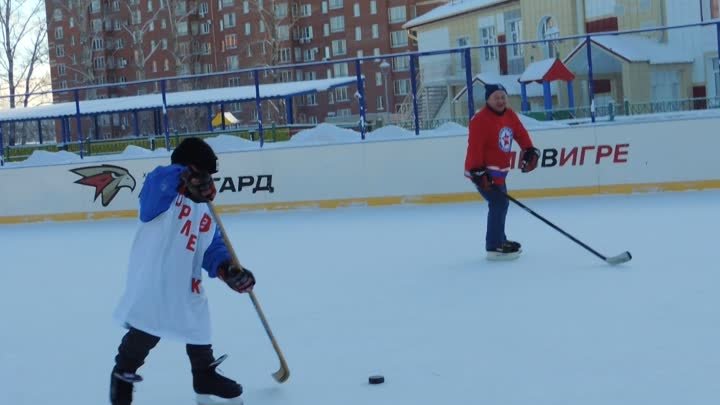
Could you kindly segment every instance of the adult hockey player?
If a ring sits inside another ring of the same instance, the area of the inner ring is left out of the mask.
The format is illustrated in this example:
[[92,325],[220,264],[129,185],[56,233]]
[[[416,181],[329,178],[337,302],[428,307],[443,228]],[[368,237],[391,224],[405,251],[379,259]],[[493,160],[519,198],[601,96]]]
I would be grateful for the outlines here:
[[521,244],[507,239],[505,232],[505,224],[509,202],[504,194],[507,190],[505,179],[511,168],[511,148],[515,139],[521,148],[519,167],[524,174],[536,168],[540,152],[533,146],[531,138],[515,112],[507,106],[507,92],[501,84],[486,84],[485,89],[486,105],[470,120],[468,143],[465,165],[465,175],[473,182],[480,193],[488,203],[489,209],[487,220],[486,241],[487,258],[491,260],[504,260],[518,258],[521,251]]
[[210,278],[218,277],[240,294],[251,291],[256,281],[251,272],[234,264],[206,203],[214,199],[216,192],[212,176],[217,170],[217,157],[209,145],[199,138],[186,138],[171,154],[171,165],[157,167],[147,175],[139,197],[139,226],[131,250],[125,291],[114,313],[114,318],[128,329],[120,343],[111,375],[110,400],[112,405],[131,405],[134,383],[143,380],[136,373],[153,347],[163,338],[174,339],[186,344],[186,351],[190,361],[194,390],[201,405],[215,400],[219,403],[241,404],[242,385],[217,373],[217,367],[227,356],[215,359],[212,349],[208,305],[202,282],[202,269],[206,270]]

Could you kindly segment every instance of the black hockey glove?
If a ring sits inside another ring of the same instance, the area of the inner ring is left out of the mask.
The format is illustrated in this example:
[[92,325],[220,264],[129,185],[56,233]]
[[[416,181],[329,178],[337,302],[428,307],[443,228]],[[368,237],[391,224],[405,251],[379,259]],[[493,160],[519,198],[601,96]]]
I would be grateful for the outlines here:
[[478,190],[485,191],[490,191],[493,184],[493,180],[489,172],[484,168],[480,168],[476,169],[472,169],[466,174],[470,179],[476,186]]
[[524,149],[522,152],[522,158],[520,162],[519,167],[523,173],[527,173],[533,171],[537,166],[540,155],[540,151],[536,148],[532,147],[533,148]]
[[183,194],[195,202],[198,203],[208,202],[214,200],[216,193],[215,185],[211,175],[206,171],[200,171],[191,166],[189,166],[181,175],[181,190]]
[[252,272],[245,268],[239,267],[229,261],[219,266],[218,273],[218,277],[228,284],[229,287],[239,293],[251,292],[256,282]]

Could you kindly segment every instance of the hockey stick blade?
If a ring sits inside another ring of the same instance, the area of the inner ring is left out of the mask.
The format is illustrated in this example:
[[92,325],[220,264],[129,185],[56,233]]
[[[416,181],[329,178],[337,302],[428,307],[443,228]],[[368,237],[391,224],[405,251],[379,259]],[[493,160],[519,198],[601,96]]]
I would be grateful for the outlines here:
[[279,383],[283,383],[287,381],[289,378],[290,374],[289,370],[287,366],[284,362],[281,361],[281,367],[279,370],[272,374],[273,378]]
[[611,257],[606,258],[606,262],[611,265],[617,265],[628,262],[632,259],[632,256],[629,251],[627,251],[618,255]]

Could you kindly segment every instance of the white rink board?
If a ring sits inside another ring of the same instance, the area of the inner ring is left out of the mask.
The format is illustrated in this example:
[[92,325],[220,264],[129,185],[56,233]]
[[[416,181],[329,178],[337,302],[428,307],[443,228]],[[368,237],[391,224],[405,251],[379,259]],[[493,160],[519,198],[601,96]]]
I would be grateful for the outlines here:
[[[424,198],[461,196],[466,199],[476,198],[473,186],[463,175],[467,135],[413,138],[401,140],[279,148],[251,151],[220,153],[220,170],[216,184],[219,191],[216,204],[225,209],[246,209],[279,208],[318,204],[327,206],[373,201],[380,204],[398,200],[422,202]],[[529,193],[535,196],[573,194],[575,189],[582,188],[586,193],[613,192],[619,186],[643,186],[659,188],[672,184],[671,189],[720,187],[720,169],[715,162],[720,145],[719,118],[605,125],[531,131],[535,145],[543,151],[542,167],[529,174],[522,174],[515,168],[507,179],[510,190]],[[144,175],[158,165],[170,164],[168,158],[144,158],[140,159],[36,167],[0,168],[0,222],[19,222],[44,219],[61,219],[68,215],[87,217],[134,216]],[[121,188],[107,206],[102,205],[100,197],[95,200],[95,187],[74,183],[82,177],[70,170],[103,164],[117,166],[127,170],[134,180],[135,189]],[[256,183],[264,175],[260,186],[266,186],[270,177],[273,191],[253,186],[238,187],[241,181]]]

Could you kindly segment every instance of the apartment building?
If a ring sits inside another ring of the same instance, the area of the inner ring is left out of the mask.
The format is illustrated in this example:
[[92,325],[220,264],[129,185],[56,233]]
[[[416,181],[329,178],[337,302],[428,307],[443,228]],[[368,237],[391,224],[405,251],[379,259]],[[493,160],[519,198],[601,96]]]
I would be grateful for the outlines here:
[[[159,92],[159,83],[141,86],[129,82],[173,76],[228,72],[257,67],[269,68],[260,77],[261,83],[298,81],[355,75],[355,65],[348,63],[297,68],[290,65],[410,51],[418,49],[401,25],[445,1],[438,0],[305,0],[47,0],[46,4],[53,90],[110,83],[129,83],[126,87],[100,88],[79,93],[81,99],[107,98]],[[390,69],[381,71],[379,60],[363,61],[362,73],[366,76],[366,110],[372,114],[394,109],[404,101],[410,91],[409,65],[403,58],[390,62]],[[357,115],[359,110],[354,88],[337,88],[331,92],[305,95],[294,99],[292,119],[296,122],[317,123],[333,117]],[[97,123],[101,137],[126,135],[134,130],[144,133],[158,132],[158,113],[147,112],[134,117],[128,113],[100,116]],[[168,91],[253,84],[252,75],[245,73],[217,78],[190,79],[173,82]],[[254,103],[238,103],[222,107],[238,116],[242,124],[251,125],[257,115]],[[286,123],[288,117],[281,107],[264,101],[263,112],[266,122]],[[195,113],[194,121],[205,124],[207,112],[197,110],[180,115],[179,120],[186,120]],[[56,101],[73,100],[74,93],[55,94]],[[185,122],[186,130],[203,130],[202,125]]]

